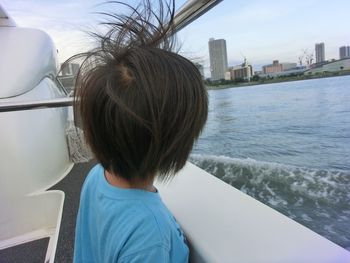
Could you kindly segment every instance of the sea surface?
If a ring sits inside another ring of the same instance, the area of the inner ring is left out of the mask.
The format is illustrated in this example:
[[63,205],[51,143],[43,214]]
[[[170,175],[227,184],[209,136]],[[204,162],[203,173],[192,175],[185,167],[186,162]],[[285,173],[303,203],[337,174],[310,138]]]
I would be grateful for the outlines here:
[[209,114],[207,124],[190,157],[190,161],[226,182],[338,244],[350,251],[350,76],[337,77],[243,87],[209,91]]

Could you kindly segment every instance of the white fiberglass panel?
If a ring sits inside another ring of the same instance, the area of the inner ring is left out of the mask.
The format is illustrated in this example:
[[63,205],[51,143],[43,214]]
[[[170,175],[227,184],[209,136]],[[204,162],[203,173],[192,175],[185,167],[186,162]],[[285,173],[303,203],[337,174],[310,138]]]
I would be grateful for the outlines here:
[[156,186],[163,200],[183,229],[191,245],[191,262],[232,262],[249,263],[274,262],[293,263],[297,262],[308,263],[346,263],[350,262],[350,252],[333,243],[314,232],[265,205],[227,184],[190,163],[187,164],[169,184],[163,184],[158,182]]
[[0,98],[14,97],[32,90],[46,76],[55,76],[57,71],[56,56],[57,51],[50,37],[44,32],[39,30],[14,27],[0,27],[0,77],[1,81]]
[[[65,132],[67,124],[67,108],[54,108],[50,109],[43,109],[24,111],[7,112],[0,114],[0,142],[1,148],[0,152],[1,186],[0,197],[4,196],[24,195],[47,188],[52,185],[58,180],[69,163],[69,159]],[[25,94],[11,99],[2,99],[0,102],[17,101],[27,101],[62,97],[56,86],[50,79],[46,78],[40,82],[36,88]]]

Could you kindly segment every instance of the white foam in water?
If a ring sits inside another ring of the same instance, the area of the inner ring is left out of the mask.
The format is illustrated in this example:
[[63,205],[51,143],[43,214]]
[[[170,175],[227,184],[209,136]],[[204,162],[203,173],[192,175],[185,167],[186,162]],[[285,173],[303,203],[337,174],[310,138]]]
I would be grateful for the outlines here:
[[191,162],[235,187],[301,223],[329,239],[345,247],[349,247],[350,243],[350,229],[349,225],[350,209],[350,173],[336,170],[321,170],[282,164],[278,163],[258,161],[250,158],[245,159],[233,158],[225,156],[217,156],[209,155],[193,154],[189,157]]
[[[248,171],[253,174],[253,178],[249,178],[250,182],[256,184],[260,184],[267,177],[273,177],[270,179],[282,178],[282,180],[289,182],[290,189],[295,192],[306,193],[309,197],[318,198],[336,197],[336,191],[344,188],[344,182],[340,183],[338,182],[340,177],[350,183],[350,174],[335,170],[320,170],[294,166],[270,162],[265,162],[259,161],[249,158],[245,159],[233,158],[225,156],[202,155],[198,154],[192,154],[189,160],[221,178],[225,177],[225,179],[238,177],[241,174]],[[218,175],[219,167],[223,165],[224,167],[225,175]],[[265,188],[271,195],[275,194],[268,184],[265,184]],[[346,196],[348,196],[349,192],[346,192]]]
[[312,217],[311,219],[307,214],[302,214],[302,218],[307,221],[312,221]]

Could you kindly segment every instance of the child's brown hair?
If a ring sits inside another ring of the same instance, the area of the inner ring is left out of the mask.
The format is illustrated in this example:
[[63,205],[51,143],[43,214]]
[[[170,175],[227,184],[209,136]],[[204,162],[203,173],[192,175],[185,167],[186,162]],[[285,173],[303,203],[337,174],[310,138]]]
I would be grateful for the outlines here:
[[[200,134],[207,119],[208,107],[207,93],[200,73],[192,62],[176,53],[172,52],[174,30],[174,1],[163,3],[159,0],[156,6],[151,6],[151,1],[147,0],[137,7],[132,7],[126,4],[120,3],[130,8],[132,12],[129,16],[114,14],[107,14],[114,20],[104,23],[111,28],[107,33],[101,36],[96,35],[100,42],[99,47],[90,52],[76,56],[85,58],[78,73],[75,92],[76,103],[75,108],[76,117],[80,118],[86,139],[96,158],[105,169],[130,181],[151,179],[157,174],[163,179],[170,177],[184,166],[195,141]],[[153,10],[158,10],[158,14]]]

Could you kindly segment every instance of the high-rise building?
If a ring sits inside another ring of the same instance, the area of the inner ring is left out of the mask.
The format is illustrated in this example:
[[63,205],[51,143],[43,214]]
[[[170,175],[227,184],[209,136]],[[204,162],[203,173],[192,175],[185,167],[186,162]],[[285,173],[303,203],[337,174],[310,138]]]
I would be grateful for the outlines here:
[[253,70],[251,65],[247,63],[246,59],[245,59],[243,64],[233,67],[229,68],[230,78],[232,80],[245,80],[250,81],[250,80],[253,75]]
[[278,73],[284,71],[290,70],[297,67],[297,63],[293,63],[287,62],[281,63],[277,60],[273,60],[273,63],[268,65],[264,65],[262,68],[263,74],[269,74]]
[[345,58],[350,57],[350,46],[343,46],[339,48],[339,58],[341,59]]
[[228,67],[227,56],[226,41],[223,39],[219,39],[215,40],[214,38],[210,38],[208,45],[209,45],[210,68],[211,74],[211,79],[215,81],[216,80],[224,79],[225,77],[225,73]]
[[321,43],[316,43],[315,46],[316,62],[317,63],[319,63],[325,61],[325,46],[323,42]]
[[274,64],[264,65],[262,68],[264,74],[275,73],[283,71],[283,67],[282,64],[280,64],[278,60],[274,60],[273,63]]

